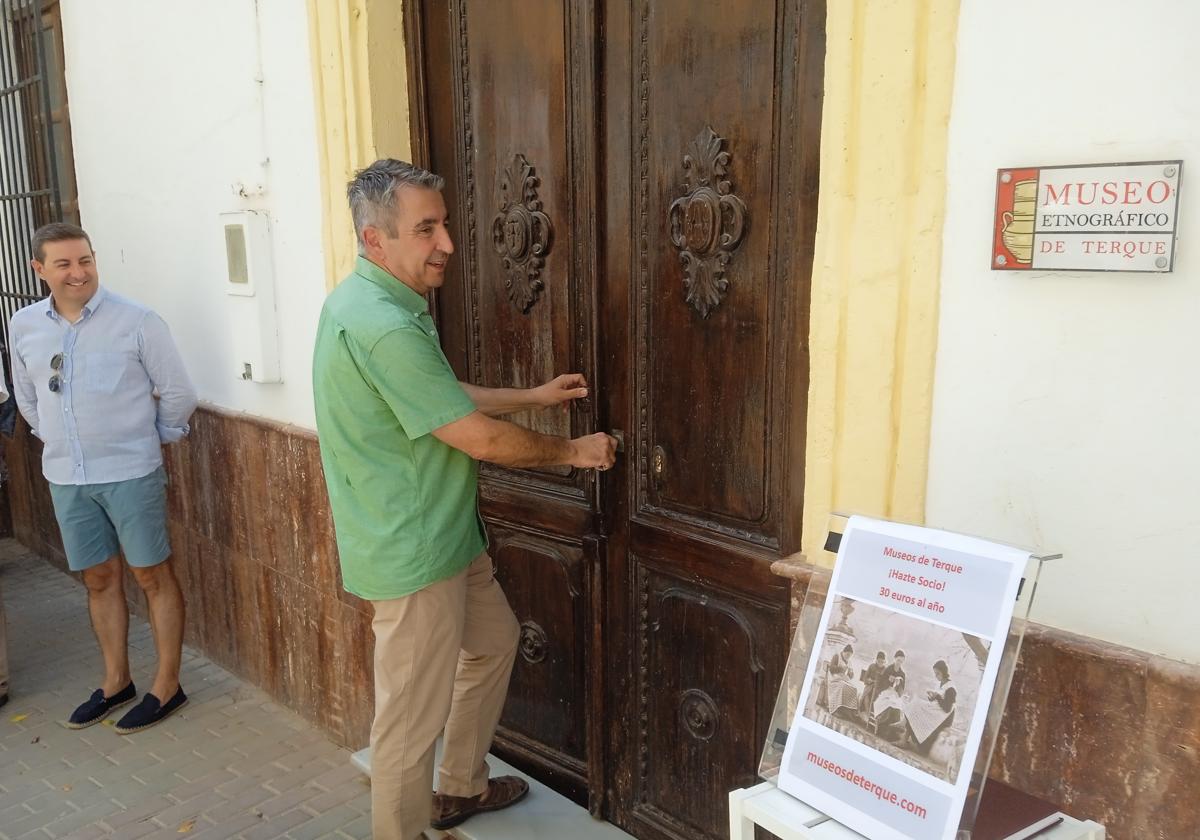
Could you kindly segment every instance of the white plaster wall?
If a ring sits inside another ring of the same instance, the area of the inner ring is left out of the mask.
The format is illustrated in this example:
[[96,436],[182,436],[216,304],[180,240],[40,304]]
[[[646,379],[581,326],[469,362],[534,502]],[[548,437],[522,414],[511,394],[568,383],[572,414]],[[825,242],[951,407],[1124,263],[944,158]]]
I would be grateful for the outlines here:
[[[309,365],[316,325],[325,293],[322,258],[320,185],[306,6],[303,0],[212,0],[164,3],[159,0],[63,0],[66,67],[82,222],[93,238],[103,285],[149,304],[168,321],[203,401],[257,415],[314,427]],[[261,384],[238,379],[225,278],[226,266],[221,212],[250,208],[269,211],[283,384]],[[239,181],[267,185],[262,196],[236,197],[231,185]],[[260,99],[256,80],[259,46],[263,80]]]
[[[927,512],[927,523],[1065,553],[1045,570],[1033,615],[1041,622],[1191,662],[1200,662],[1200,376],[1200,49],[1200,4],[1179,0],[1060,0],[1052,4],[1037,0],[963,0],[948,159],[948,194]],[[1183,158],[1178,252],[1173,274],[1159,275],[988,270],[996,169],[1009,166],[1153,160]]]

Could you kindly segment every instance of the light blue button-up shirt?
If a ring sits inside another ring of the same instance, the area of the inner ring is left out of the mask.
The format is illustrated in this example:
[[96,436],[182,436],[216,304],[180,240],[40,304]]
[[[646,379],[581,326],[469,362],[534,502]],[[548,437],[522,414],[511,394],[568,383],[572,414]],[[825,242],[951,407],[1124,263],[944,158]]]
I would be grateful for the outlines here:
[[[10,333],[12,378],[19,410],[43,444],[43,474],[49,482],[62,485],[94,484],[127,480],[148,475],[162,464],[161,444],[178,441],[190,431],[187,422],[198,403],[196,395],[165,322],[149,308],[100,288],[85,306],[78,321],[72,324],[56,312],[50,297],[22,309],[12,317]],[[57,372],[62,384],[57,392],[51,390],[52,359],[61,352],[64,361]]]

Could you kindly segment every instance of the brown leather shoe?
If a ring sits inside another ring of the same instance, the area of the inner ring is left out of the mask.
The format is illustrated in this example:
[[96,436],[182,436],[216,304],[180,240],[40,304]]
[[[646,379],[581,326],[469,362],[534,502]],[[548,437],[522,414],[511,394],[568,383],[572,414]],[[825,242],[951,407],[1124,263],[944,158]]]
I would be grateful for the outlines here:
[[501,776],[489,779],[487,790],[478,796],[470,797],[458,797],[438,793],[434,793],[431,827],[440,830],[447,830],[460,824],[476,813],[499,810],[514,804],[523,798],[528,792],[530,786],[522,779],[515,776]]

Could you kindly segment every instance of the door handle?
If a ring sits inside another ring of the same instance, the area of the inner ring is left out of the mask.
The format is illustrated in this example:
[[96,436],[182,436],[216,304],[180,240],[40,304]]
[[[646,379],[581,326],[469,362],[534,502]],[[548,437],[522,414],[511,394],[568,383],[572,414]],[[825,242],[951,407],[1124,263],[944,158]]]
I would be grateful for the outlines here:
[[610,432],[610,435],[617,440],[616,452],[620,453],[624,453],[625,449],[625,434],[623,430],[615,429]]

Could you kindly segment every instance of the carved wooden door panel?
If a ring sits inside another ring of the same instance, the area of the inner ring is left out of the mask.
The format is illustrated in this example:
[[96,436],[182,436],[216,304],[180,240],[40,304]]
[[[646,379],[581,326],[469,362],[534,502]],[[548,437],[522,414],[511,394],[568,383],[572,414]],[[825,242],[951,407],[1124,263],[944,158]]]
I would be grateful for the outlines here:
[[570,369],[586,373],[594,396],[564,412],[513,419],[548,433],[578,435],[598,429],[623,430],[626,448],[612,471],[482,469],[480,499],[501,581],[522,626],[522,642],[499,739],[502,754],[641,838],[724,837],[728,788],[751,783],[788,646],[788,589],[768,565],[799,546],[807,385],[807,301],[816,200],[824,5],[800,0],[697,3],[692,0],[412,0],[408,28],[419,159],[446,176],[458,250],[435,306],[447,354],[460,377],[488,386],[523,388]]
[[639,837],[727,837],[727,791],[753,782],[788,645],[788,590],[769,563],[799,548],[807,383],[807,310],[815,218],[824,19],[824,3],[746,1],[711,4],[679,0],[611,0],[604,5],[606,202],[605,243],[607,326],[631,325],[622,350],[603,345],[622,399],[612,405],[628,422],[630,452],[605,500],[617,523],[608,543],[606,650],[632,655],[610,657],[607,684],[613,715],[629,724],[609,731],[614,820]]

